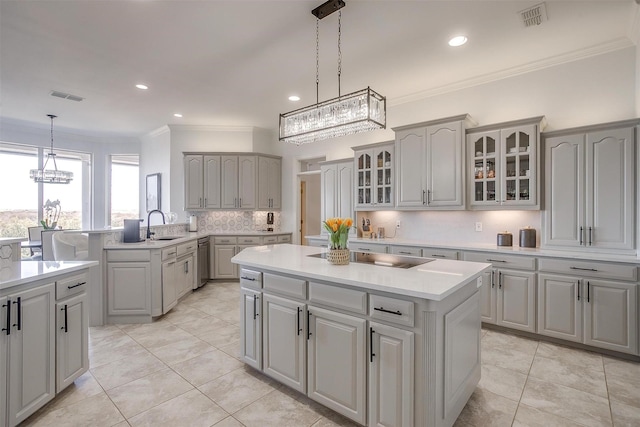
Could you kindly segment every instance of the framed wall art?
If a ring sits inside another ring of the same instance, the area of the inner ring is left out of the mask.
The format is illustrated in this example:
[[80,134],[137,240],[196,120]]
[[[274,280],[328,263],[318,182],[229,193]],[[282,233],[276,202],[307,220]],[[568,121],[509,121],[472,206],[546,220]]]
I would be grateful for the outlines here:
[[156,209],[161,209],[161,175],[159,172],[154,174],[150,174],[146,176],[146,208],[147,212]]

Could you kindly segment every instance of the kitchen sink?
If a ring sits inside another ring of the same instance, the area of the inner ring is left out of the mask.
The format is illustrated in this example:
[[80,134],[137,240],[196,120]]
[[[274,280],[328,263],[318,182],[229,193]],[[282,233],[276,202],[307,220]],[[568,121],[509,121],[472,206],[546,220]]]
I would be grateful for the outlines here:
[[[350,251],[350,261],[356,263],[360,263],[381,266],[406,269],[433,261],[433,258],[427,258],[406,256],[391,254],[369,253],[358,252]],[[326,259],[326,252],[308,255],[310,257],[322,258]]]

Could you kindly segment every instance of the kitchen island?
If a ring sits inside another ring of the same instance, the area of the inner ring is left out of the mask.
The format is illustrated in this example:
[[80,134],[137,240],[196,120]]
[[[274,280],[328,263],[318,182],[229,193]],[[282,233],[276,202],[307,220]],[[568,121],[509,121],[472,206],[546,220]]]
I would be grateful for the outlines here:
[[246,248],[232,259],[241,266],[241,355],[244,362],[286,385],[363,425],[410,426],[452,426],[480,380],[480,305],[479,290],[484,272],[491,264],[420,258],[367,259],[344,266],[336,266],[317,256],[327,249],[284,244]]

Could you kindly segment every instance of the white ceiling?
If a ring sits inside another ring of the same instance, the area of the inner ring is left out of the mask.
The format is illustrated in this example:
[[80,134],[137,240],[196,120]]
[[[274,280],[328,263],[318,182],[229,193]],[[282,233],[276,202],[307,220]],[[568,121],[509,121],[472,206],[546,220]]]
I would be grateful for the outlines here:
[[[105,0],[0,0],[0,116],[5,120],[47,127],[47,114],[57,114],[56,128],[81,131],[91,135],[139,136],[167,124],[245,126],[277,129],[278,114],[315,103],[315,17],[309,12],[325,0],[255,1],[236,0],[164,1],[142,0],[113,1]],[[386,97],[391,105],[591,54],[631,46],[638,5],[632,1],[546,1],[548,21],[539,26],[525,28],[517,12],[541,1],[380,1],[348,0],[342,12],[342,93],[348,93],[369,86]],[[337,96],[337,13],[320,21],[320,101]],[[446,44],[451,36],[462,33],[470,38],[465,46],[453,49]],[[80,103],[49,96],[51,89],[85,97]],[[149,86],[149,91],[140,91],[133,86],[141,81]],[[303,98],[298,104],[286,100],[293,93]],[[175,111],[184,114],[182,119],[173,118]]]

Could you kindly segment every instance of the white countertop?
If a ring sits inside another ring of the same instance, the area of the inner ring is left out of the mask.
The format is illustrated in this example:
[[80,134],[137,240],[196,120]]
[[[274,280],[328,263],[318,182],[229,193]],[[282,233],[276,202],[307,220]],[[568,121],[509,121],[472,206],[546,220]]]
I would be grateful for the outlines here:
[[0,268],[0,291],[19,285],[37,280],[45,279],[99,265],[98,261],[16,261]]
[[29,240],[25,237],[2,237],[4,238],[0,238],[0,246],[9,245],[16,243],[20,243]]
[[[366,243],[384,245],[395,245],[449,249],[456,250],[483,251],[503,254],[506,255],[520,255],[581,260],[604,261],[620,262],[636,264],[640,264],[640,258],[634,255],[617,254],[593,252],[581,251],[557,250],[537,247],[535,248],[525,248],[517,246],[498,246],[494,244],[484,243],[453,242],[441,243],[422,241],[413,239],[391,238],[376,239],[354,238],[349,237],[349,243]],[[320,235],[304,236],[310,239],[321,239],[328,240],[327,236]]]
[[289,232],[266,232],[259,231],[243,232],[213,233],[212,232],[201,232],[190,232],[184,235],[176,236],[177,238],[170,240],[150,240],[134,243],[121,243],[123,242],[105,245],[104,250],[136,249],[158,249],[167,247],[172,245],[184,243],[199,238],[213,236],[268,236],[275,235],[292,234]]
[[332,265],[325,259],[307,256],[327,251],[323,248],[285,244],[246,248],[233,258],[232,262],[244,266],[300,276],[313,280],[320,280],[352,286],[369,290],[375,290],[397,294],[407,295],[425,299],[440,301],[480,275],[484,270],[490,268],[491,264],[448,260],[437,260],[407,269],[389,267],[367,264],[351,263],[347,265]]

